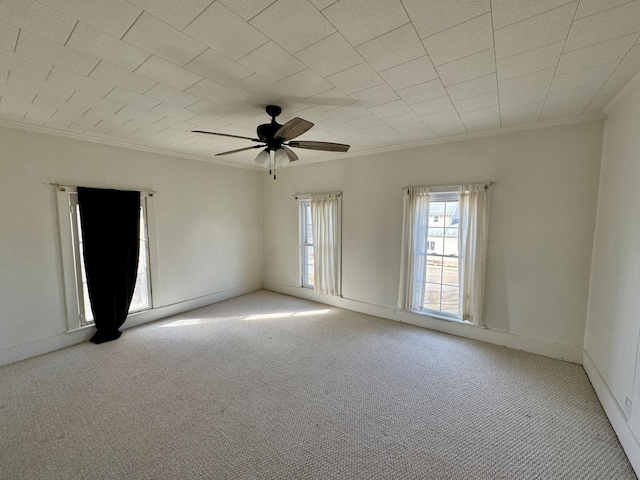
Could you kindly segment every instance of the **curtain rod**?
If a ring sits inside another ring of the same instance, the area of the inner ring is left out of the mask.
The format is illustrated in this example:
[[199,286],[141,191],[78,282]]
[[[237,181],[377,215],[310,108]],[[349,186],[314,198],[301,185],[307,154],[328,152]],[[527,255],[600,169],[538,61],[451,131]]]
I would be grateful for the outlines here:
[[313,195],[329,195],[331,194],[340,195],[343,193],[339,191],[335,191],[337,192],[329,192],[309,193],[297,193],[292,195],[296,200],[300,197],[309,197]]
[[[457,185],[429,185],[425,187],[432,188],[454,188],[462,186],[464,184],[461,184]],[[496,182],[493,181],[489,182],[477,182],[477,184],[483,184],[486,186],[491,186],[495,184],[495,183]],[[404,186],[403,185],[402,190],[404,190],[408,188],[415,188],[411,186]]]
[[[67,185],[55,183],[49,183],[49,185],[51,185],[62,191],[66,191],[68,189],[75,189],[79,186],[71,185]],[[142,193],[147,195],[152,196],[157,193],[157,191],[148,189],[136,189],[136,191],[140,191]],[[91,187],[94,188],[105,188],[103,187]]]

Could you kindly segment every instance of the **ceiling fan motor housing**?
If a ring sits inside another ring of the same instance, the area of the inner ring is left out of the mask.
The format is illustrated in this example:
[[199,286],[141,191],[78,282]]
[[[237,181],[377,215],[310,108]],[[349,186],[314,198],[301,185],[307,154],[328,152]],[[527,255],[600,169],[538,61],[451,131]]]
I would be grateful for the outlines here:
[[278,139],[274,138],[275,134],[282,126],[281,124],[277,123],[274,118],[271,123],[259,125],[257,128],[257,135],[260,140],[265,143],[270,150],[275,150],[281,147],[282,143],[282,139]]

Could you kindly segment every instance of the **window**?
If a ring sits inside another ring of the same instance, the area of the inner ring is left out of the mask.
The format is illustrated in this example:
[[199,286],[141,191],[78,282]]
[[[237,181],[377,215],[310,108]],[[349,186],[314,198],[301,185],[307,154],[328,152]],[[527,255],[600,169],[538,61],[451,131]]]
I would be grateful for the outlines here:
[[295,197],[299,200],[299,229],[300,286],[313,289],[315,293],[331,295],[340,295],[341,289],[341,225],[340,221],[341,203],[341,192],[322,194],[315,194]]
[[[427,230],[428,234],[427,243],[429,247],[426,257],[426,270],[424,299],[420,309],[433,311],[450,315],[456,318],[460,318],[459,305],[459,279],[458,223],[451,224],[450,219],[456,217],[458,213],[459,198],[458,191],[446,193],[430,193],[429,216],[432,221]],[[443,216],[443,223],[439,218]]]
[[398,306],[403,309],[447,318],[468,321],[481,326],[484,288],[484,274],[488,238],[489,184],[476,184],[445,188],[407,187],[404,195],[401,270]]
[[[58,193],[59,217],[63,263],[66,292],[68,323],[69,330],[73,330],[83,326],[93,324],[93,315],[89,298],[84,263],[82,233],[78,203],[78,197],[75,187],[67,187],[59,186]],[[138,266],[136,283],[128,314],[141,312],[152,308],[152,288],[149,226],[153,210],[153,196],[143,191],[141,195],[140,218],[140,240]]]
[[311,211],[311,204],[310,200],[300,200],[300,231],[301,241],[300,245],[301,257],[300,266],[301,264],[301,283],[302,287],[310,288],[314,288],[314,254],[313,237]]

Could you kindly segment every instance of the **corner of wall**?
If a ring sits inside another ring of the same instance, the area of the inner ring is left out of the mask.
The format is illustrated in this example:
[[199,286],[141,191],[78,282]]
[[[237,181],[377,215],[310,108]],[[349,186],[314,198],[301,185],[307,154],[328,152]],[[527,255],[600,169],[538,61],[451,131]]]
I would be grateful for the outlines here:
[[620,408],[614,396],[587,351],[584,351],[583,365],[584,369],[605,412],[635,472],[640,472],[640,446],[628,423],[627,417]]

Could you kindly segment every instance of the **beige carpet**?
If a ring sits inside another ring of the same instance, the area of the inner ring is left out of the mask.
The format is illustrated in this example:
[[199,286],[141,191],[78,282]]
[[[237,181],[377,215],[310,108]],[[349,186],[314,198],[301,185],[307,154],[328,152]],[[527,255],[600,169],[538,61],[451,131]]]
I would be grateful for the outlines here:
[[269,292],[261,291],[125,332],[119,341],[97,346],[86,343],[0,368],[0,479],[15,479],[483,479],[636,478],[581,366],[403,325]]

